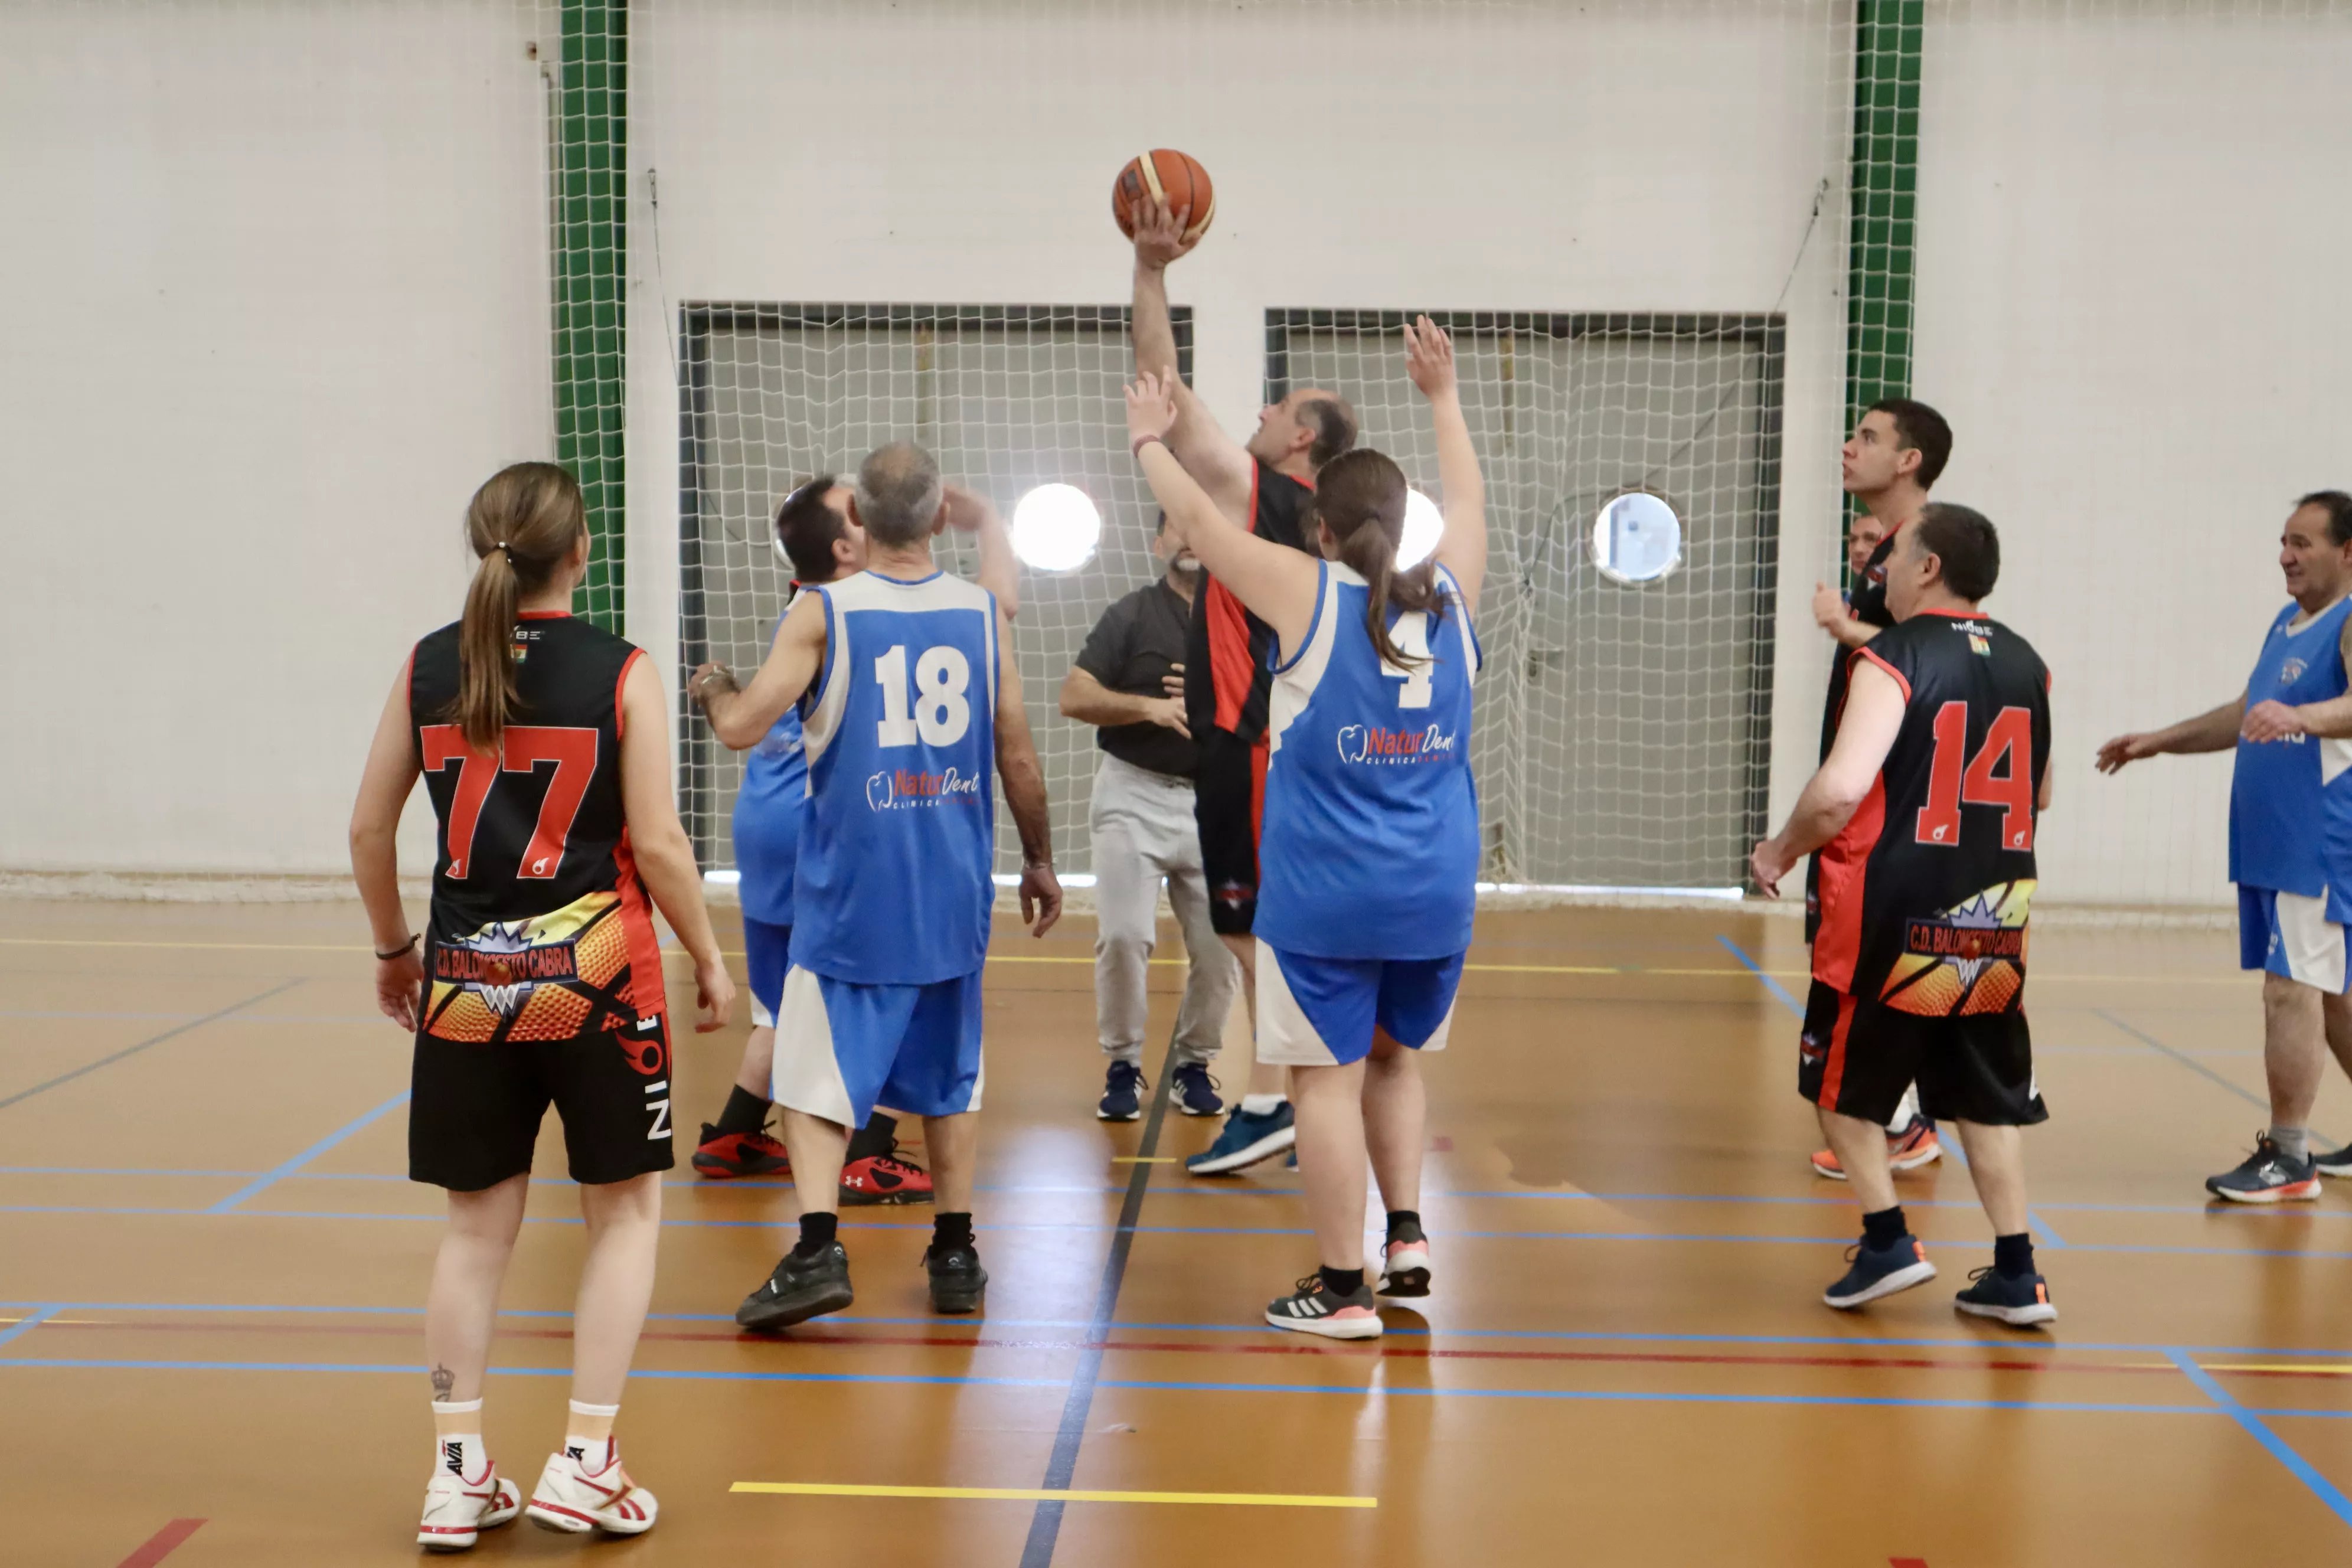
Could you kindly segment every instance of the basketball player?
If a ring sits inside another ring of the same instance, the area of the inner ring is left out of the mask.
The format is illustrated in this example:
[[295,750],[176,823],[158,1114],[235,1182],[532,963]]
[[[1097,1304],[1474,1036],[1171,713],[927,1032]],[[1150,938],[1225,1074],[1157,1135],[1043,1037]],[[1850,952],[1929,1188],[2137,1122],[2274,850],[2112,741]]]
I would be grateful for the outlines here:
[[2109,774],[2143,757],[2236,749],[2230,830],[2230,876],[2239,886],[2242,968],[2264,970],[2265,1063],[2272,1123],[2243,1163],[2205,1183],[2219,1198],[2245,1203],[2311,1201],[2319,1195],[2319,1175],[2352,1176],[2352,1147],[2324,1152],[2309,1146],[2308,1121],[2326,1069],[2322,1041],[2352,1073],[2352,997],[2347,997],[2347,923],[2352,921],[2352,494],[2325,489],[2301,498],[2286,522],[2279,559],[2291,603],[2273,619],[2246,690],[2238,699],[2157,732],[2123,735],[2101,747],[2096,766]]
[[[1164,269],[1198,243],[1184,237],[1191,212],[1156,200],[1137,210],[1132,321],[1139,373],[1152,372],[1173,385],[1178,416],[1166,437],[1171,452],[1225,519],[1262,538],[1313,556],[1303,525],[1320,468],[1353,446],[1358,427],[1354,412],[1336,393],[1305,387],[1264,408],[1247,445],[1234,444],[1180,379]],[[1214,928],[1240,962],[1245,1001],[1255,1014],[1255,950],[1251,938],[1259,886],[1258,829],[1269,746],[1265,733],[1270,681],[1265,655],[1272,637],[1264,620],[1247,611],[1237,585],[1218,581],[1213,571],[1194,601],[1185,663],[1187,718],[1196,752],[1195,811]],[[1260,1060],[1254,1066],[1247,1091],[1209,1149],[1185,1162],[1194,1174],[1229,1173],[1282,1152],[1295,1142],[1294,1117],[1279,1068]]]
[[[1827,760],[1851,663],[1843,651],[1861,646],[1894,622],[1885,602],[1885,566],[1896,534],[1924,510],[1930,489],[1948,463],[1953,439],[1948,425],[1934,408],[1913,400],[1889,397],[1868,408],[1842,451],[1843,488],[1864,508],[1853,522],[1849,541],[1850,590],[1845,594],[1818,582],[1812,607],[1816,621],[1838,642],[1822,728],[1821,756]],[[1916,1089],[1907,1087],[1886,1129],[1891,1164],[1897,1173],[1922,1168],[1940,1158],[1940,1144],[1932,1121],[1920,1114]],[[1832,1179],[1846,1179],[1833,1149],[1822,1149],[1811,1157],[1815,1173]],[[1807,941],[1819,923],[1815,868],[1807,873]]]
[[1853,668],[1830,752],[1778,835],[1755,846],[1749,864],[1756,885],[1769,897],[1802,856],[1818,851],[1821,926],[1813,944],[1812,986],[1801,1041],[1799,1080],[1864,1205],[1864,1235],[1848,1272],[1824,1293],[1825,1303],[1847,1310],[1936,1277],[1895,1198],[1883,1124],[1909,1083],[1916,1082],[1925,1110],[1957,1124],[1976,1190],[1995,1230],[1994,1259],[1956,1300],[1959,1311],[2023,1326],[2055,1321],[2047,1286],[2033,1266],[2019,1128],[2045,1121],[2022,1007],[2028,915],[2035,884],[2034,832],[2050,799],[2048,673],[2032,647],[1979,609],[1999,577],[1999,537],[1987,519],[1965,507],[1933,502],[1900,531],[1883,572],[1891,625],[1850,656]]
[[1262,885],[1256,924],[1258,1056],[1291,1072],[1302,1180],[1321,1266],[1264,1311],[1269,1325],[1336,1339],[1366,1339],[1382,1332],[1362,1250],[1368,1157],[1389,1210],[1379,1293],[1411,1298],[1428,1294],[1430,1252],[1418,1211],[1424,1105],[1417,1053],[1444,1048],[1473,923],[1481,837],[1469,758],[1472,685],[1480,658],[1472,625],[1487,556],[1482,478],[1457,394],[1452,342],[1424,317],[1404,331],[1411,377],[1433,405],[1444,500],[1444,530],[1431,563],[1397,572],[1408,487],[1396,463],[1374,450],[1352,451],[1323,467],[1310,513],[1318,561],[1239,528],[1173,457],[1166,439],[1179,420],[1174,378],[1146,373],[1129,392],[1129,431],[1145,473],[1179,535],[1276,635]]
[[[612,1430],[655,1276],[662,1172],[671,1168],[669,1041],[660,947],[647,900],[666,917],[695,964],[699,1033],[724,1026],[733,992],[701,899],[699,872],[673,805],[661,677],[635,647],[568,614],[591,549],[580,487],[552,464],[522,462],[495,474],[471,499],[465,529],[478,564],[462,618],[419,641],[394,683],[372,745],[351,828],[353,871],[373,930],[380,1009],[415,1035],[409,1135],[411,1179],[446,1187],[450,1218],[435,1266],[425,1321],[437,1447],[417,1542],[458,1551],[519,1513],[522,1499],[485,1455],[480,1402],[500,1286],[524,1213],[534,1144],[547,1106],[556,1105],[588,1238],[574,1313],[572,1412],[562,1447],[549,1459],[528,1506],[533,1521],[556,1531],[636,1535],[653,1527],[658,1505],[622,1468]],[[422,958],[400,901],[394,833],[420,771],[438,819],[438,852]]]
[[1164,878],[1190,964],[1173,1038],[1171,1099],[1183,1115],[1213,1116],[1223,1109],[1209,1072],[1238,985],[1238,967],[1212,926],[1194,806],[1195,752],[1186,721],[1182,675],[1189,623],[1201,574],[1197,558],[1171,536],[1162,511],[1154,535],[1153,553],[1168,564],[1161,580],[1116,600],[1091,630],[1061,689],[1060,711],[1096,727],[1102,755],[1091,795],[1089,825],[1097,910],[1095,975],[1098,1039],[1109,1061],[1097,1114],[1103,1121],[1128,1121],[1140,1117],[1141,1062],[1148,1010],[1147,965],[1156,941],[1158,888]]
[[[691,1163],[698,1174],[716,1179],[787,1173],[788,1151],[764,1130],[770,1112],[775,1013],[788,961],[793,908],[793,871],[804,809],[807,773],[799,709],[788,710],[750,752],[732,819],[753,1024],[734,1083],[718,1124],[705,1124]],[[825,474],[799,483],[780,506],[775,523],[777,544],[794,567],[795,587],[835,581],[865,567],[866,536],[848,517],[850,487]],[[838,1194],[842,1206],[927,1203],[934,1196],[929,1173],[898,1153],[895,1116],[879,1109],[849,1142]],[[950,524],[976,536],[980,555],[978,576],[1013,619],[1017,617],[1017,566],[1001,518],[982,498],[949,486]]]
[[740,692],[706,665],[692,683],[720,741],[738,749],[756,742],[802,694],[810,784],[797,861],[791,961],[777,1008],[774,1089],[803,1205],[798,1241],[735,1314],[745,1327],[772,1331],[849,1305],[854,1298],[835,1211],[814,1205],[836,1186],[849,1129],[863,1124],[879,1099],[922,1116],[940,1205],[927,1261],[932,1310],[955,1314],[981,1310],[987,1278],[974,1246],[971,1206],[982,1082],[982,976],[994,891],[992,773],[1001,776],[1023,847],[1022,916],[1040,936],[1058,919],[1062,896],[1051,866],[1046,799],[1002,611],[986,590],[945,575],[933,564],[930,540],[950,515],[937,462],[919,447],[901,442],[879,448],[861,465],[849,510],[867,541],[866,570],[805,593],[786,612],[767,661]]

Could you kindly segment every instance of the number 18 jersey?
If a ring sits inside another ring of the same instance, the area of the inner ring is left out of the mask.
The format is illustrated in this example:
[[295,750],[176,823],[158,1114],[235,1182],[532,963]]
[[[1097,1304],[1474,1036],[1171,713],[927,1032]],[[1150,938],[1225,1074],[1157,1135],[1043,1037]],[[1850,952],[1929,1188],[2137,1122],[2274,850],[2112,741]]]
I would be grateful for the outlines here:
[[819,588],[827,633],[824,663],[803,707],[809,798],[796,868],[791,962],[820,976],[866,984],[929,984],[974,973],[983,963],[993,897],[993,740],[999,659],[996,603],[987,591],[941,573],[909,583],[866,572]]

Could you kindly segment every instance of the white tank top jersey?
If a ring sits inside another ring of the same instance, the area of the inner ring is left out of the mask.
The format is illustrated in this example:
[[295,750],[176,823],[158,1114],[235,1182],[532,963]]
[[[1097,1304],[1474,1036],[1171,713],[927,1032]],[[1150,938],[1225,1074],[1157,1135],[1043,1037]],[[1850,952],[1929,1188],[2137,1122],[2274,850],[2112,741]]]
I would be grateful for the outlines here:
[[1301,647],[1275,667],[1268,724],[1273,753],[1267,770],[1255,934],[1277,950],[1334,959],[1423,960],[1453,957],[1469,947],[1481,844],[1476,794],[1469,760],[1473,683],[1483,658],[1456,581],[1440,568],[1441,612],[1386,611],[1391,640],[1408,657],[1426,655],[1408,669],[1383,660],[1365,623],[1370,584],[1344,563],[1323,562],[1316,614]]
[[809,800],[795,870],[792,964],[829,978],[872,984],[929,984],[972,973],[983,963],[993,897],[993,744],[999,670],[996,604],[988,591],[940,572],[911,583],[865,572],[820,588],[828,637],[824,665],[803,706]]

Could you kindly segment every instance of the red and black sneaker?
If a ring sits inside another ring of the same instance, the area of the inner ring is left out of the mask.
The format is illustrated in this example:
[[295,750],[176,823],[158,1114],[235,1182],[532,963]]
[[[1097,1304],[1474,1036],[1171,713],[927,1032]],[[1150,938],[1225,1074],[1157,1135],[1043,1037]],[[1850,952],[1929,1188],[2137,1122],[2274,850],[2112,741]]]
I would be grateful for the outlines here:
[[931,1203],[934,1198],[932,1179],[927,1171],[891,1152],[855,1160],[844,1165],[837,1199],[842,1207]]
[[741,1133],[719,1133],[713,1124],[702,1124],[701,1139],[690,1160],[693,1167],[701,1176],[717,1179],[790,1173],[789,1155],[783,1144],[762,1131]]

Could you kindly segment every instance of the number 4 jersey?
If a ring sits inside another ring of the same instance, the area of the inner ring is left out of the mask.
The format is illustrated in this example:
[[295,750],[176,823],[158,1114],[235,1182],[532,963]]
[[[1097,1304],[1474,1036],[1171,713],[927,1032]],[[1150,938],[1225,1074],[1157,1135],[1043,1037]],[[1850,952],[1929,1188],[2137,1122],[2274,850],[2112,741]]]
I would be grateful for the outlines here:
[[520,700],[496,758],[470,750],[452,711],[460,684],[457,625],[444,626],[417,644],[410,666],[410,714],[421,767],[440,824],[426,952],[429,994],[423,1029],[431,1036],[457,1041],[557,1040],[622,1031],[625,1048],[642,1031],[657,1065],[664,999],[657,937],[629,847],[620,783],[621,682],[641,650],[588,623],[561,613],[526,613],[514,627],[511,651]]
[[1818,853],[1821,922],[1813,950],[1813,976],[1842,993],[1876,997],[1896,1010],[1930,1016],[2014,1013],[2022,1002],[2030,906],[2037,880],[2034,849],[2039,789],[2050,756],[2049,674],[2035,650],[2009,628],[1983,616],[1933,610],[1885,629],[1851,657],[1874,664],[1896,680],[1907,702],[1901,726],[1875,782],[1846,826]]
[[909,583],[866,572],[813,590],[823,599],[826,640],[824,666],[803,707],[809,801],[796,865],[791,963],[821,977],[866,984],[930,984],[972,973],[983,964],[992,904],[994,721],[999,664],[996,602],[985,590],[940,573]]

